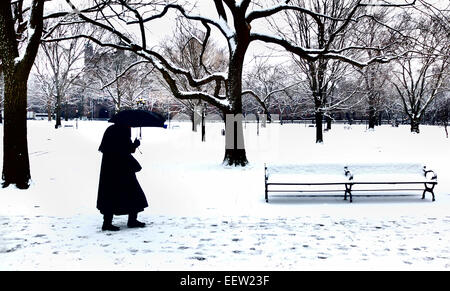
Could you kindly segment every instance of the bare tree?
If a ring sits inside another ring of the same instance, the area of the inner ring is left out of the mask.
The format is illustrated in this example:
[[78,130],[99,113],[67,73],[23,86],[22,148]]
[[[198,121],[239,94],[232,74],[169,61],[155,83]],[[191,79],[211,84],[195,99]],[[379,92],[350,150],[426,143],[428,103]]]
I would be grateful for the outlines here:
[[148,91],[153,80],[150,79],[151,72],[146,65],[148,62],[138,59],[136,55],[122,50],[114,50],[108,49],[102,51],[100,48],[89,60],[89,64],[86,64],[84,77],[90,80],[89,86],[98,90],[99,94],[103,94],[112,100],[115,106],[115,111],[137,107],[136,102],[138,98],[145,97],[149,95]]
[[[338,36],[351,27],[350,23],[358,22],[362,17],[370,17],[370,13],[356,13],[368,7],[385,6],[399,7],[410,6],[415,2],[400,4],[390,4],[383,2],[376,4],[365,3],[361,0],[352,1],[345,14],[338,17],[322,14],[297,4],[291,4],[287,1],[278,1],[273,5],[257,3],[247,0],[238,1],[230,0],[214,0],[217,16],[210,15],[206,16],[193,12],[195,9],[180,1],[174,1],[168,4],[132,2],[121,0],[98,1],[96,9],[79,9],[69,0],[65,0],[72,8],[72,10],[81,20],[101,28],[121,39],[120,43],[109,43],[84,35],[68,36],[64,39],[79,37],[86,37],[100,45],[131,51],[151,62],[161,74],[169,86],[174,96],[180,100],[193,99],[202,100],[216,107],[229,117],[225,142],[226,146],[225,151],[224,164],[245,166],[248,162],[245,149],[242,127],[242,121],[239,117],[242,113],[242,77],[244,62],[250,43],[259,41],[279,46],[290,52],[310,61],[321,59],[338,59],[359,66],[365,66],[374,62],[386,62],[399,56],[384,55],[370,59],[355,59],[348,56],[347,51],[361,49],[356,47],[335,48],[331,45]],[[169,10],[177,12],[179,16],[199,25],[206,31],[203,43],[205,48],[210,38],[212,30],[220,33],[227,43],[229,60],[227,72],[213,72],[204,78],[196,79],[189,70],[175,66],[160,53],[148,45],[147,40],[146,25],[150,25],[155,20],[165,17]],[[320,25],[325,19],[337,22],[336,29],[326,41],[323,48],[304,48],[278,36],[267,33],[254,32],[252,25],[260,20],[275,16],[286,10],[307,15],[315,20]],[[205,88],[214,88],[209,91],[183,91],[174,75],[179,75],[185,77],[191,87],[205,86]],[[139,27],[138,39],[126,35],[120,28],[119,23],[123,26]],[[152,7],[161,8],[157,13]],[[65,13],[59,13],[55,16],[63,16]],[[161,4],[153,7],[151,4]]]
[[43,22],[44,0],[33,0],[28,8],[24,6],[24,1],[17,1],[5,0],[0,2],[0,34],[2,38],[0,45],[0,56],[2,63],[2,69],[4,73],[4,110],[5,114],[4,118],[3,159],[3,167],[2,178],[4,187],[14,184],[20,189],[28,189],[31,176],[29,164],[26,117],[27,105],[27,81],[37,53],[43,29]]
[[[202,43],[205,38],[205,32],[192,25],[184,19],[177,19],[177,24],[173,32],[173,36],[169,37],[162,41],[161,46],[163,55],[173,64],[179,67],[188,69],[195,79],[200,79],[208,75],[212,72],[225,70],[227,66],[227,58],[225,48],[220,48],[215,42],[210,41],[206,44]],[[176,101],[184,106],[184,111],[191,117],[192,125],[192,130],[196,131],[195,115],[200,116],[199,109],[204,107],[208,104],[199,99],[184,99]],[[201,91],[206,89],[202,86],[192,87],[183,76],[174,75],[176,79],[183,91]]]
[[34,108],[38,108],[42,111],[43,109],[47,113],[47,117],[48,121],[52,121],[52,119],[55,107],[55,98],[53,93],[54,91],[54,84],[49,82],[43,82],[40,76],[37,73],[33,74],[33,72],[30,76],[28,92],[28,107]]
[[[398,34],[405,36],[402,25],[398,23],[392,26],[393,29],[378,26],[377,23],[386,23],[393,17],[397,18],[398,14],[392,14],[390,10],[386,8],[382,8],[375,12],[372,18],[364,19],[356,28],[357,32],[353,37],[355,43],[361,46],[376,48],[385,48],[385,51],[393,51],[397,50],[400,43],[406,37],[398,38]],[[385,64],[375,63],[363,68],[356,68],[356,70],[361,76],[360,80],[363,85],[367,102],[367,107],[368,125],[369,129],[374,129],[377,124],[378,116],[380,114],[384,104],[384,89],[387,83],[389,76],[388,72],[392,69],[392,64]],[[383,50],[367,50],[360,52],[370,58],[381,55]]]
[[285,64],[275,64],[270,62],[271,55],[267,56],[254,58],[254,67],[245,74],[243,95],[249,96],[246,101],[249,111],[253,111],[255,113],[261,112],[267,115],[268,121],[271,121],[271,108],[273,108],[275,112],[282,115],[289,106],[291,113],[297,111],[292,107],[296,107],[300,104],[294,104],[293,100],[293,96],[289,95],[298,85],[299,81],[295,79],[292,73],[292,67]]
[[420,51],[408,53],[405,57],[398,61],[399,69],[393,72],[394,79],[393,84],[403,105],[405,113],[408,115],[411,125],[411,132],[420,133],[419,126],[424,114],[428,107],[443,89],[444,85],[445,75],[448,71],[450,63],[450,49],[447,32],[440,29],[440,24],[439,20],[432,18],[418,18],[415,24],[409,15],[404,15],[412,26],[411,32],[418,41],[415,45],[421,47]]
[[[71,39],[71,40],[60,42],[41,43],[41,55],[35,65],[37,76],[47,100],[49,116],[53,110],[50,110],[51,103],[55,105],[56,121],[55,128],[61,127],[61,117],[63,101],[67,106],[70,97],[69,90],[73,87],[74,83],[80,76],[83,71],[82,62],[84,55],[85,39]],[[46,23],[47,27],[54,26],[53,33],[56,37],[60,37],[69,34],[83,33],[84,28],[82,24],[74,24],[70,26],[58,26],[54,21]],[[67,107],[66,109],[66,118],[67,116]]]
[[[295,0],[288,1],[297,7],[307,8],[310,13],[297,13],[290,10],[284,10],[284,21],[274,18],[269,20],[273,29],[282,37],[292,44],[309,50],[326,51],[333,51],[337,53],[336,57],[332,57],[328,54],[319,54],[315,58],[305,57],[303,52],[292,50],[294,62],[307,78],[311,94],[315,107],[316,139],[317,144],[323,142],[323,117],[327,119],[327,130],[331,129],[331,104],[340,100],[331,100],[330,96],[340,78],[344,75],[350,64],[362,70],[369,71],[366,67],[374,68],[374,64],[384,63],[396,58],[397,53],[390,48],[395,41],[395,36],[402,37],[396,31],[395,27],[378,16],[385,14],[388,8],[395,7],[388,4],[380,6],[375,4],[363,4],[363,1],[323,0],[314,1],[308,0]],[[360,40],[376,36],[370,31],[387,31],[392,30],[392,36],[387,43],[377,45],[373,42],[364,42]],[[365,29],[366,23],[370,23],[370,30]],[[361,62],[356,59],[363,59],[368,60]],[[288,44],[283,44],[286,48],[290,48]]]

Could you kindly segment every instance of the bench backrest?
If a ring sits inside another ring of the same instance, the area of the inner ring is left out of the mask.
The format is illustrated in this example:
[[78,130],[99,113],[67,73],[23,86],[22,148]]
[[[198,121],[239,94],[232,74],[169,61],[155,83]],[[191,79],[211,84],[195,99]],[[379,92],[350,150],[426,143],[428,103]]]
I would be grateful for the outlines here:
[[[267,176],[274,174],[300,175],[304,176],[309,175],[346,176],[351,179],[367,175],[406,175],[411,176],[424,177],[425,175],[424,169],[427,170],[422,164],[416,163],[353,163],[343,164],[335,163],[333,164],[321,163],[307,164],[266,164],[266,172]],[[432,171],[428,171],[426,177],[428,180],[437,180],[437,175]],[[347,168],[350,172],[346,173]]]
[[345,174],[344,170],[345,164],[322,164],[319,163],[315,164],[266,164],[267,170],[267,175],[276,174],[283,174],[306,175],[333,175],[344,176]]
[[355,163],[351,163],[347,165],[347,166],[350,171],[355,175],[380,174],[407,174],[414,175],[416,174],[424,176],[424,166],[420,164],[414,163],[372,163],[368,164],[360,163],[362,164]]

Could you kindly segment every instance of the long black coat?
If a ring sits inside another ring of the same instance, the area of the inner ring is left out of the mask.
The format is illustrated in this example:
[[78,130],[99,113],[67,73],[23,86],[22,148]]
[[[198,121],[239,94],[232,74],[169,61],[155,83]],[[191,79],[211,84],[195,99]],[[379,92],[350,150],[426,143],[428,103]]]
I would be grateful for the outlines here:
[[137,180],[135,173],[141,169],[139,164],[132,155],[136,150],[136,146],[131,140],[131,128],[125,127],[114,124],[109,127],[105,132],[99,149],[103,154],[100,176],[97,203],[97,208],[103,214],[125,215],[126,214],[135,213],[143,211],[148,205],[145,195]]

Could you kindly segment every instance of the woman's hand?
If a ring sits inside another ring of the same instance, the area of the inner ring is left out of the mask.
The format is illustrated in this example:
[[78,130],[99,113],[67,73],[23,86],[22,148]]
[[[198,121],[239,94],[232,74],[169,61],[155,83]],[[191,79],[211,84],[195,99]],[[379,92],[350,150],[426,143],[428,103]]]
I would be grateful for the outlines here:
[[136,148],[140,146],[141,143],[140,142],[136,137],[133,143]]

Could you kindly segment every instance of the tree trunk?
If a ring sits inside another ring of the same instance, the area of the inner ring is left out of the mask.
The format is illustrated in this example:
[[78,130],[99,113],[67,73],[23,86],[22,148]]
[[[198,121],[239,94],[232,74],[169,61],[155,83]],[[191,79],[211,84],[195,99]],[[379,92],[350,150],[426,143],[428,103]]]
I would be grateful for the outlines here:
[[27,189],[31,178],[30,171],[27,141],[27,81],[38,50],[43,28],[43,14],[44,0],[33,0],[31,6],[30,15],[28,23],[29,35],[22,58],[19,58],[19,53],[17,35],[15,29],[15,21],[13,18],[11,8],[11,1],[0,1],[0,35],[2,35],[2,40],[0,43],[0,55],[4,72],[4,110],[5,114],[4,118],[3,155],[3,169],[2,173],[3,187],[7,187],[13,183],[20,189]]
[[47,101],[47,116],[49,123],[52,119],[52,109],[51,102],[49,101]]
[[225,155],[223,163],[224,165],[233,166],[247,166],[248,162],[244,145],[244,140],[242,122],[242,114],[231,114],[227,115],[226,132],[225,136],[226,142],[226,146]]
[[323,143],[323,112],[317,110],[315,114],[316,130],[316,143]]
[[372,99],[369,99],[369,115],[368,117],[369,129],[374,129],[377,121],[376,111],[373,105],[370,103],[374,102],[370,100]]
[[416,118],[411,118],[411,132],[414,133],[420,133],[419,124],[420,126],[420,120]]
[[331,130],[332,124],[332,118],[329,116],[327,116],[325,117],[326,121],[326,129],[324,130],[328,131]]
[[65,102],[65,116],[64,117],[66,122],[67,122],[69,118],[68,113],[68,102]]
[[316,133],[316,143],[323,143],[323,120],[324,114],[322,110],[323,104],[323,99],[320,91],[317,93],[313,93],[315,105],[315,113]]
[[192,126],[192,130],[193,132],[197,132],[197,127],[195,113],[196,115],[195,110],[195,108],[192,112],[191,117]]
[[201,124],[202,128],[201,134],[202,136],[202,142],[205,142],[206,141],[205,136],[206,133],[205,128],[205,117],[206,113],[205,110],[202,110],[202,120],[201,118],[202,126]]
[[223,164],[230,166],[247,166],[248,162],[246,155],[244,139],[243,130],[243,124],[242,109],[241,112],[236,113],[232,114],[227,114],[226,118],[225,135],[225,143],[226,147],[224,159]]
[[[231,166],[246,166],[248,162],[246,155],[243,132],[242,103],[242,75],[245,53],[248,47],[248,40],[243,39],[237,42],[241,44],[237,46],[236,50],[230,49],[230,57],[228,81],[228,88],[231,112],[226,117],[226,138],[226,149],[223,164]],[[243,36],[237,36],[243,38],[249,35],[245,35]]]
[[61,127],[61,97],[58,95],[56,98],[56,120],[55,129]]
[[[325,73],[327,66],[327,61],[323,59],[319,59],[318,63],[310,62],[309,65],[309,72],[312,82],[311,84],[310,84],[315,107],[316,136],[316,143],[323,143],[323,128],[324,106],[326,103],[326,97],[327,92],[323,85],[325,78]],[[323,42],[324,40],[322,37],[319,41],[319,47],[323,47]],[[323,31],[319,33],[323,37]]]
[[3,180],[3,187],[7,187],[13,183],[20,189],[27,189],[29,186],[29,181],[31,177],[30,172],[27,141],[27,122],[26,118],[27,106],[27,79],[18,78],[17,74],[7,74],[5,78],[5,101],[4,106],[5,116],[3,145],[4,145],[2,178]]

